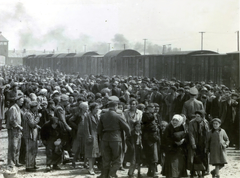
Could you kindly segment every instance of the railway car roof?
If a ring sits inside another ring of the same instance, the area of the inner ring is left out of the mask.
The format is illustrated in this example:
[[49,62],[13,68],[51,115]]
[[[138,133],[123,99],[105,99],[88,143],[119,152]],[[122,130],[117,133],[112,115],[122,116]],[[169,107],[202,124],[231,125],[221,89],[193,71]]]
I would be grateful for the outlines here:
[[104,59],[106,57],[114,57],[125,56],[142,55],[137,51],[129,49],[125,50],[116,50],[110,51],[104,55]]
[[213,51],[207,50],[198,50],[194,51],[171,51],[164,54],[162,55],[188,55],[203,54],[218,54],[218,53]]
[[78,53],[73,57],[78,57],[87,56],[100,55],[96,52],[94,51],[90,51],[88,52]]

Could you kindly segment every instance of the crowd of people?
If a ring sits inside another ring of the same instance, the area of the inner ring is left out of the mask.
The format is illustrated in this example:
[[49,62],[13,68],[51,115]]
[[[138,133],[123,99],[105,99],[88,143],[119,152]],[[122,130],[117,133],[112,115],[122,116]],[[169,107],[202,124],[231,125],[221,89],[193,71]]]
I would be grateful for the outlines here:
[[[36,164],[36,158],[39,146],[46,146],[46,171],[61,170],[60,164],[71,160],[72,166],[76,168],[79,160],[83,161],[83,165],[91,176],[95,174],[94,165],[97,165],[101,172],[100,178],[117,177],[117,171],[128,168],[128,177],[133,178],[137,169],[137,176],[141,177],[141,167],[145,166],[148,168],[147,177],[157,177],[157,171],[168,178],[177,177],[195,176],[202,177],[211,173],[213,177],[220,177],[219,170],[227,163],[226,148],[232,146],[239,150],[239,126],[238,111],[239,96],[237,92],[223,85],[218,85],[211,82],[199,82],[179,81],[174,78],[170,80],[133,76],[119,76],[93,75],[79,76],[78,73],[66,74],[48,69],[38,69],[32,70],[25,66],[2,66],[0,73],[0,128],[4,129],[2,124],[5,120],[8,136],[8,166],[12,167],[25,165],[27,172],[35,172],[38,168]],[[209,171],[209,164],[214,165],[215,169]],[[162,171],[157,169],[157,164],[161,165]],[[70,159],[66,157],[66,153],[69,155]]]

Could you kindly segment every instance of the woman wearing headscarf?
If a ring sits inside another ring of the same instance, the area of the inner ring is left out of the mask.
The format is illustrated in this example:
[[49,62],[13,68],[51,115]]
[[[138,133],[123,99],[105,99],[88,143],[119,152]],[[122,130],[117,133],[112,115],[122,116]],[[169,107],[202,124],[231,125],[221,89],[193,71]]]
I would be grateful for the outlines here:
[[162,172],[163,176],[164,174],[167,178],[180,177],[185,177],[187,176],[186,165],[186,157],[187,151],[186,153],[187,143],[187,131],[184,124],[184,119],[181,115],[175,114],[177,115],[174,115],[170,123],[167,127],[165,131],[166,141],[166,154],[165,163]]
[[188,156],[188,162],[187,167],[190,171],[192,178],[195,174],[195,170],[196,172],[199,177],[203,177],[205,173],[208,169],[208,164],[207,143],[207,134],[209,130],[208,122],[205,118],[205,112],[201,110],[195,112],[195,118],[189,122],[189,135]]

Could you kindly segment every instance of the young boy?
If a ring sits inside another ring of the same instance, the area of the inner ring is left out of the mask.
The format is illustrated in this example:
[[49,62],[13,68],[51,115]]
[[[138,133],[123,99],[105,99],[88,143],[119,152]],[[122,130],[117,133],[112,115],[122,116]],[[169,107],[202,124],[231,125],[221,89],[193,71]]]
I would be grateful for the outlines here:
[[227,135],[224,129],[220,128],[221,124],[221,120],[217,118],[214,118],[212,121],[212,125],[213,129],[209,132],[208,149],[210,152],[210,165],[211,163],[214,167],[215,165],[215,169],[211,171],[212,176],[215,178],[219,178],[219,170],[224,167],[224,164],[227,164],[227,156],[226,149],[230,143]]

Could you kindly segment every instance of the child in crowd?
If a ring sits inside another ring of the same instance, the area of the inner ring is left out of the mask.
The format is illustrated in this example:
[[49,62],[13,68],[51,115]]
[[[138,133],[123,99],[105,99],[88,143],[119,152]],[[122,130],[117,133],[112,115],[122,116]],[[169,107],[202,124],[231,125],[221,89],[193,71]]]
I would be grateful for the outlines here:
[[210,165],[211,163],[214,167],[215,165],[215,169],[211,171],[212,177],[215,178],[219,178],[219,170],[224,167],[224,164],[227,164],[227,156],[226,149],[230,143],[227,135],[224,129],[220,128],[221,122],[221,120],[217,118],[214,118],[212,121],[212,129],[209,133],[208,144],[208,149],[210,152]]
[[165,159],[165,148],[166,150],[165,146],[166,147],[165,145],[166,141],[165,141],[166,139],[165,134],[165,130],[168,124],[166,121],[162,121],[160,124],[160,138],[161,142],[160,151],[159,162],[163,169],[164,165]]
[[134,176],[133,174],[137,166],[138,170],[138,178],[141,177],[141,173],[140,168],[141,163],[142,147],[142,136],[141,127],[141,123],[140,121],[136,121],[134,124],[134,130],[133,128],[131,135],[131,139],[127,141],[129,142],[127,144],[130,149],[131,147],[132,156],[131,161],[131,165],[128,172],[129,178],[133,178]]

